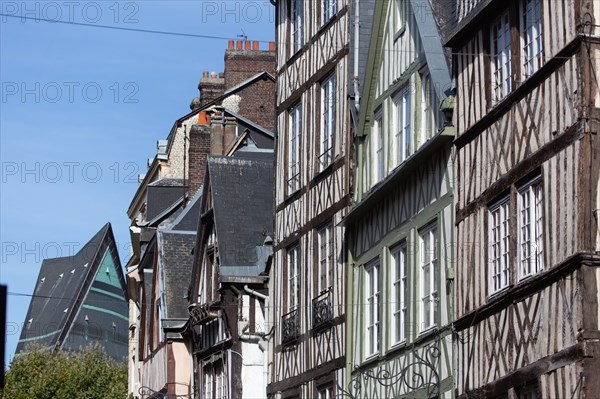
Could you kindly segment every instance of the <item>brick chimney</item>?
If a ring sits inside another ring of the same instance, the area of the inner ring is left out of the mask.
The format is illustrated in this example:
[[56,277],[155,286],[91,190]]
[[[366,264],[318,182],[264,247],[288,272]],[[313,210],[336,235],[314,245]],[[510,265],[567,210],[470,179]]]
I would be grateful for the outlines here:
[[224,59],[225,69],[225,91],[243,82],[253,76],[264,71],[275,74],[275,47],[274,43],[270,43],[266,49],[260,50],[260,43],[256,41],[252,42],[238,40],[235,47],[230,43],[225,53]]
[[215,99],[223,94],[225,90],[224,85],[224,79],[220,75],[215,72],[211,73],[205,71],[198,85],[198,89],[200,90],[200,107]]
[[211,149],[211,128],[210,124],[197,124],[191,126],[190,133],[190,145],[188,155],[189,153],[189,178],[190,196],[193,196],[204,182],[207,162],[207,157]]
[[[232,88],[262,72],[267,72],[275,77],[275,49],[275,43],[262,44],[263,49],[258,41],[238,41],[234,47],[231,42],[224,56],[225,67],[224,71],[225,79],[225,90]],[[275,88],[273,81],[266,78],[263,80],[255,83],[250,87],[237,93],[239,99],[238,108],[234,111],[273,132],[275,116],[274,108]]]

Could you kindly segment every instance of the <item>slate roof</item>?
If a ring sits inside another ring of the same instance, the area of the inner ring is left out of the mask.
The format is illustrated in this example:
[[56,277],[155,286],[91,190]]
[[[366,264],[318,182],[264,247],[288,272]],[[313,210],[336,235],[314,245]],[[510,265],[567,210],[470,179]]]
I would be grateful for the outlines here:
[[186,234],[181,232],[167,231],[158,231],[158,239],[160,251],[160,259],[164,281],[165,297],[166,304],[165,309],[165,318],[170,319],[187,319],[189,316],[187,309],[188,302],[185,294],[191,281],[193,258],[192,252],[196,239],[196,234]]
[[273,236],[273,154],[264,154],[270,157],[259,160],[243,158],[215,157],[208,157],[208,170],[214,210],[215,230],[219,250],[220,270],[220,275],[239,276],[257,276],[263,271],[265,265],[260,262],[257,247],[262,246],[266,236]]
[[[71,333],[82,305],[91,303],[98,300],[90,290],[108,248],[112,256],[119,279],[118,285],[122,286],[122,292],[112,289],[118,294],[122,295],[124,306],[116,301],[103,307],[99,312],[94,314],[98,326],[107,323],[111,326],[113,318],[105,320],[101,318],[111,312],[120,313],[121,318],[127,318],[127,311],[124,280],[112,232],[111,226],[108,222],[74,255],[65,257],[44,259],[42,263],[25,321],[17,347],[16,353],[23,351],[28,343],[34,342],[45,347],[58,346],[68,346],[73,343],[68,341],[67,336],[77,341],[77,331]],[[125,332],[122,343],[124,351],[121,355],[121,349],[110,350],[106,347],[109,343],[104,344],[108,354],[119,360],[126,355],[127,337]],[[107,308],[108,312],[101,312]],[[98,286],[95,282],[93,287]],[[125,326],[123,331],[128,330]]]
[[203,187],[201,187],[195,195],[187,205],[183,212],[173,221],[173,225],[172,230],[177,231],[191,231],[196,232],[198,226],[200,214],[200,209]]
[[165,319],[186,319],[190,316],[187,309],[188,303],[186,295],[192,276],[193,260],[193,249],[196,242],[196,233],[199,221],[202,190],[200,190],[172,224],[169,228],[159,228],[157,234],[157,245],[159,249],[159,259],[165,299]]
[[170,185],[168,186],[148,186],[147,193],[147,201],[146,220],[150,221],[163,213],[167,209],[174,209],[177,207],[177,203],[182,201],[183,195],[183,185],[176,186]]

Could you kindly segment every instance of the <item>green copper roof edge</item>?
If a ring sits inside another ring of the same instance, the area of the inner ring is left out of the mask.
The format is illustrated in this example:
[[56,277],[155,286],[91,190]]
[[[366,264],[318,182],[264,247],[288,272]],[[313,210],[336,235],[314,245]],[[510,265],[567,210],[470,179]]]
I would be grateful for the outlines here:
[[128,317],[126,317],[118,313],[111,310],[98,307],[90,305],[85,304],[81,306],[83,307],[82,308],[101,312],[115,316],[120,318],[126,321],[129,321]]
[[31,341],[44,339],[57,334],[61,332],[63,330],[57,330],[50,333],[44,335],[27,338],[19,339],[18,343],[19,342],[29,342]]
[[105,295],[113,297],[117,299],[120,299],[126,302],[125,297],[99,288],[93,287],[91,287],[91,291],[99,293]]

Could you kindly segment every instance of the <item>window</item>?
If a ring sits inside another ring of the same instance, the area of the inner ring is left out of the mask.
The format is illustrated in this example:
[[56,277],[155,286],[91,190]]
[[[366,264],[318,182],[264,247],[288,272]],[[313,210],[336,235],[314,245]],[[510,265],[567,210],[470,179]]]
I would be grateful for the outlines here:
[[438,309],[438,286],[439,270],[437,228],[437,224],[432,224],[419,232],[420,250],[420,309],[421,331],[427,330],[436,324]]
[[541,178],[538,176],[520,188],[518,196],[518,207],[519,255],[519,277],[523,278],[539,272],[543,269],[543,253],[542,230],[543,219],[542,218],[542,193]]
[[406,6],[407,0],[396,0],[396,32],[398,32],[404,29],[405,29],[406,19]]
[[332,162],[333,156],[333,137],[335,125],[335,98],[336,82],[335,75],[331,75],[321,83],[321,144],[321,152],[319,156],[319,162],[321,170],[327,167]]
[[393,344],[399,343],[405,341],[405,330],[407,303],[407,286],[406,263],[406,243],[403,243],[391,251],[392,266],[392,277],[393,281],[391,301],[392,317],[393,322],[392,339]]
[[509,249],[510,233],[510,218],[509,197],[505,197],[491,207],[489,209],[489,269],[491,293],[496,293],[509,285],[509,259],[510,253]]
[[302,109],[300,103],[290,109],[289,114],[289,159],[288,182],[288,188],[291,193],[299,189],[300,185],[300,152],[302,121],[301,123]]
[[294,53],[300,50],[303,44],[303,0],[291,0],[291,17],[292,27],[291,25],[293,41],[292,39]]
[[492,77],[492,102],[494,103],[503,99],[511,91],[511,72],[510,25],[508,12],[505,12],[497,19],[492,23],[490,37],[491,41]]
[[396,164],[400,164],[411,155],[411,97],[409,88],[406,87],[394,98],[394,137],[393,150]]
[[526,79],[539,69],[541,65],[543,53],[542,46],[542,39],[541,16],[540,0],[522,0],[520,4],[520,20],[521,40],[522,50],[521,48],[522,69],[523,79]]
[[323,6],[324,7],[323,12],[323,24],[327,23],[336,13],[337,11],[337,1],[335,0],[325,0]]
[[300,283],[300,253],[299,244],[288,249],[287,253],[288,273],[288,310],[291,311],[299,308],[300,304]]
[[318,230],[318,250],[319,272],[319,282],[318,286],[319,292],[326,290],[332,285],[332,280],[331,276],[332,270],[333,258],[332,231],[331,223]]
[[440,120],[440,113],[434,88],[431,80],[431,76],[428,70],[426,70],[421,73],[421,111],[422,115],[421,120],[421,144],[425,143],[430,138],[437,132],[439,120]]
[[318,390],[318,399],[334,399],[333,392],[333,386],[331,385],[326,385],[328,386],[319,387]]
[[382,124],[382,118],[381,114],[376,116],[373,128],[373,135],[372,133],[373,142],[374,160],[375,168],[374,172],[375,174],[373,184],[383,179],[385,175],[385,162],[384,139],[384,130]]
[[362,168],[363,182],[363,191],[368,192],[371,185],[371,137],[366,137],[363,146],[363,163]]
[[516,397],[519,399],[536,399],[541,398],[540,392],[537,380],[532,380],[525,385],[521,387],[516,387],[515,389]]
[[205,380],[204,389],[204,397],[208,399],[228,399],[228,394],[226,380],[224,374],[223,365],[222,361],[217,361],[217,362],[209,364],[204,367],[204,376]]
[[365,278],[364,297],[366,306],[365,321],[366,338],[364,342],[365,357],[370,357],[379,351],[379,295],[380,291],[379,284],[379,262],[376,260],[365,266]]

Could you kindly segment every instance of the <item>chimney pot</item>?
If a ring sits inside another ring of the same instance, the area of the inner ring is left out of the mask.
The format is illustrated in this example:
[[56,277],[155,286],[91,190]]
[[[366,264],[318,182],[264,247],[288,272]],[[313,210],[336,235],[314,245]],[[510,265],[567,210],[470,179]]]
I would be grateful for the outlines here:
[[254,41],[253,44],[253,50],[255,51],[259,51],[259,43],[258,41]]
[[269,51],[271,52],[275,52],[276,48],[275,47],[275,42],[269,42]]
[[245,49],[247,50],[251,50],[251,43],[250,41],[246,41],[245,44]]
[[228,48],[229,50],[233,50],[234,48],[234,40],[229,40],[228,43]]
[[203,77],[206,78],[210,77],[209,76],[209,72],[208,71],[204,71],[203,73]]
[[243,45],[241,40],[238,40],[236,44],[237,48],[237,50],[241,50],[244,48],[242,47]]
[[212,72],[211,77],[213,78],[217,78],[217,76],[218,76],[216,72]]

